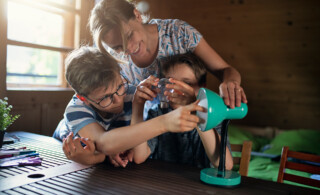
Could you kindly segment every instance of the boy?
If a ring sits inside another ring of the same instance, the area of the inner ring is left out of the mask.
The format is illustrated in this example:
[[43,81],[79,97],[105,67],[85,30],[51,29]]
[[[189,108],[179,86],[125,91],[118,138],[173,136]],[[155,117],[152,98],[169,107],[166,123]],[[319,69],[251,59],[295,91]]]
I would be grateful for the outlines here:
[[[124,160],[119,157],[119,153],[123,155],[128,150],[154,137],[166,132],[179,132],[191,130],[198,125],[199,118],[190,113],[197,110],[201,111],[204,109],[196,104],[192,104],[183,107],[179,110],[135,125],[129,126],[131,115],[131,109],[135,88],[129,84],[120,74],[120,68],[115,60],[109,55],[103,54],[94,48],[86,47],[81,47],[70,54],[66,60],[66,79],[75,92],[75,94],[65,110],[64,118],[59,124],[53,136],[60,139],[66,138],[63,144],[63,149],[68,159],[84,164],[94,164],[104,161],[106,155],[109,155],[110,161],[114,164],[125,166],[128,160],[132,160],[129,156]],[[154,79],[150,85],[157,85],[157,79]],[[73,135],[86,138],[76,138],[72,141]],[[80,141],[87,145],[82,147]]]
[[[151,155],[151,158],[171,162],[187,164],[199,167],[199,168],[208,167],[212,164],[213,166],[218,167],[219,163],[220,139],[221,127],[217,125],[216,129],[203,132],[197,128],[190,132],[178,133],[165,133],[142,144],[134,148],[134,152],[133,155],[136,162],[140,163],[144,161]],[[179,93],[172,93],[166,92],[170,101],[170,105],[172,109],[177,109],[183,100],[186,101],[185,96],[195,100],[200,87],[204,87],[206,80],[206,69],[202,62],[192,53],[187,53],[185,54],[180,54],[169,57],[167,61],[163,64],[162,69],[164,76],[171,79],[168,80],[174,84],[168,84],[167,87],[181,92]],[[159,105],[154,105],[148,114],[149,119],[159,116],[163,114]],[[230,146],[228,146],[226,153],[226,169],[230,170],[233,166],[233,162],[230,150]],[[142,121],[141,116],[136,116],[132,115],[132,123]]]

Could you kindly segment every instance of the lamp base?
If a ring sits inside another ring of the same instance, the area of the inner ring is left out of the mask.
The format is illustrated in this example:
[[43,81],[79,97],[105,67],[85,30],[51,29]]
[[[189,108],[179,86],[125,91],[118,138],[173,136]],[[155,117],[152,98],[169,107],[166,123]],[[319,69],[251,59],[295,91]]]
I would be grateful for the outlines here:
[[205,183],[221,187],[232,188],[237,187],[241,182],[241,176],[237,172],[226,170],[224,173],[215,168],[204,168],[206,169],[202,169],[200,175],[200,180]]

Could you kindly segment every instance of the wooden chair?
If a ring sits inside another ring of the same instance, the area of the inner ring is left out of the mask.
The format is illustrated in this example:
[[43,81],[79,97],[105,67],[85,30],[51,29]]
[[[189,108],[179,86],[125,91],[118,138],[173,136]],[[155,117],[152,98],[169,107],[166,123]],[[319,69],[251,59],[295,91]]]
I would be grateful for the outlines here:
[[231,144],[231,148],[232,152],[241,152],[241,157],[233,157],[234,165],[239,165],[239,174],[242,176],[247,176],[248,172],[249,165],[251,154],[252,146],[252,142],[250,141],[244,141],[243,144]]
[[[316,174],[320,174],[320,168],[319,164],[317,167],[316,163],[320,163],[320,156],[316,155],[308,154],[300,152],[291,151],[290,152],[289,147],[285,146],[282,148],[282,152],[280,165],[278,177],[278,182],[281,183],[285,180],[310,186],[319,187],[320,187],[320,181],[318,180],[313,179],[299,176],[287,173],[285,173],[285,168],[309,173]],[[290,157],[299,160],[296,162],[294,162],[288,161],[288,157]],[[306,163],[300,162],[299,161],[300,160],[307,161],[311,163]],[[313,165],[311,162],[315,162]]]

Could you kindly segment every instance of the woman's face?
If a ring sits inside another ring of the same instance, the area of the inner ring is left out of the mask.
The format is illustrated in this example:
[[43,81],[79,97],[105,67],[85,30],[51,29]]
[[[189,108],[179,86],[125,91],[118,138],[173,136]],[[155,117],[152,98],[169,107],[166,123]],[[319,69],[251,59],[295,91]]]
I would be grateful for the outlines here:
[[103,40],[107,45],[118,53],[123,52],[124,52],[129,55],[133,58],[139,59],[139,61],[143,60],[147,55],[148,57],[148,44],[146,32],[144,28],[142,23],[137,19],[132,19],[127,23],[123,22],[122,24],[125,37],[127,38],[127,42],[126,51],[123,51],[123,43],[120,31],[120,28],[116,27],[108,32],[103,38]]

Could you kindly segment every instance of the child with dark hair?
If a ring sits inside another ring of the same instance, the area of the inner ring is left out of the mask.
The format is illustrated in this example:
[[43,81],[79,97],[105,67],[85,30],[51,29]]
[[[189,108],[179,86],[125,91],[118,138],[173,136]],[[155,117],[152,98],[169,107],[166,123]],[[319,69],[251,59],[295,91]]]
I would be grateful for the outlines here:
[[[138,154],[145,154],[144,156],[135,157],[138,162],[142,162],[150,156],[151,158],[170,162],[186,164],[196,166],[200,168],[213,166],[218,167],[219,163],[221,125],[219,125],[213,129],[203,132],[198,128],[188,132],[178,133],[165,133],[158,136],[139,146],[146,151],[144,153],[140,151]],[[200,88],[205,86],[206,79],[206,68],[198,57],[191,53],[187,53],[185,54],[180,54],[168,57],[162,68],[164,76],[170,80],[174,84],[166,84],[169,85],[176,85],[175,90],[184,89],[183,91],[189,93],[188,98],[192,93],[194,99],[189,101],[194,101]],[[180,101],[184,98],[184,93],[171,93],[175,96],[170,96],[170,92],[166,92],[170,101],[169,103],[172,111],[179,108],[181,104]],[[155,104],[148,112],[148,120],[164,114],[159,104]],[[233,160],[231,155],[230,144],[228,144],[226,155],[226,169],[230,170],[233,166]],[[142,116],[140,116],[140,121],[142,121]],[[180,98],[176,94],[180,94]]]

